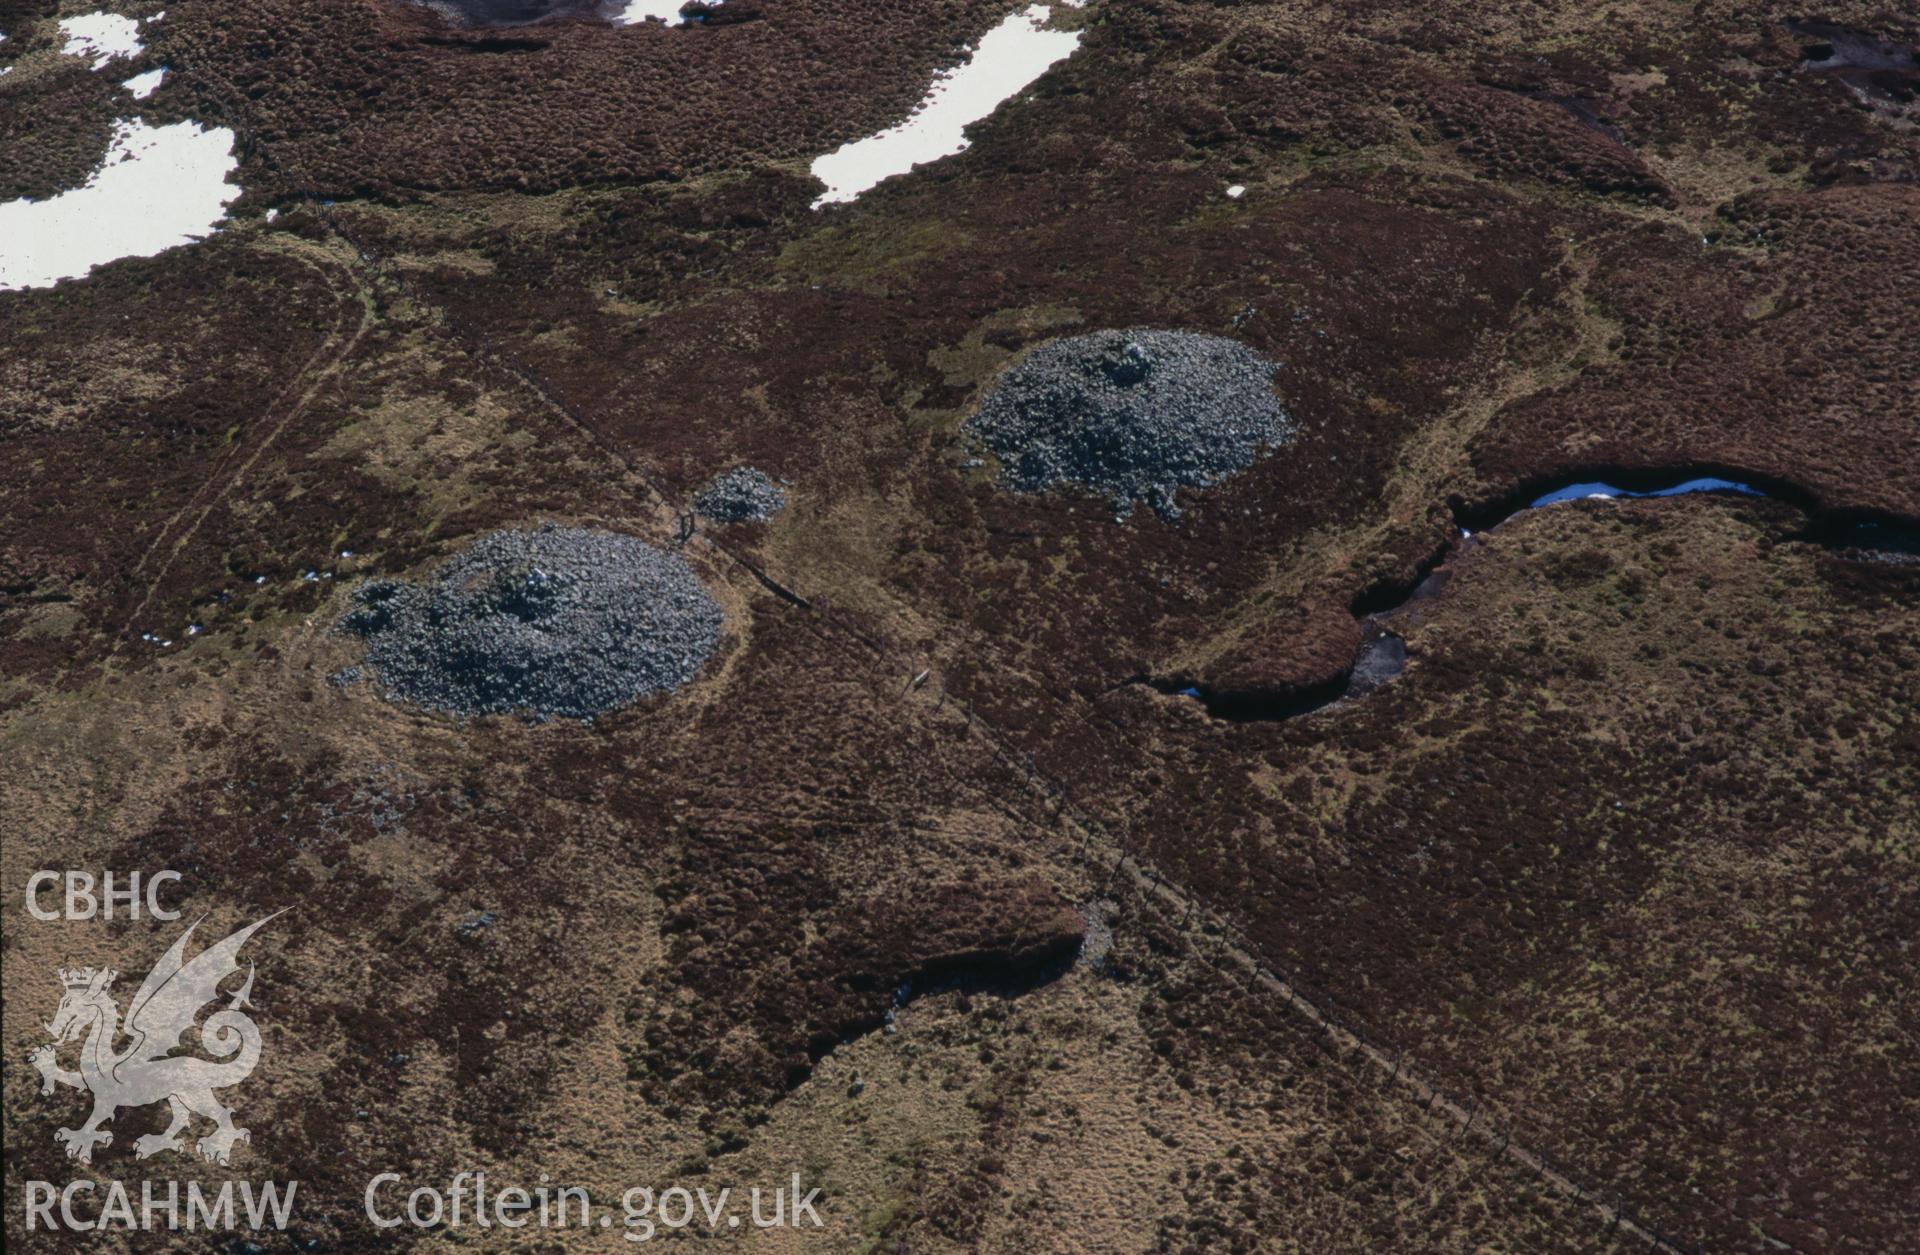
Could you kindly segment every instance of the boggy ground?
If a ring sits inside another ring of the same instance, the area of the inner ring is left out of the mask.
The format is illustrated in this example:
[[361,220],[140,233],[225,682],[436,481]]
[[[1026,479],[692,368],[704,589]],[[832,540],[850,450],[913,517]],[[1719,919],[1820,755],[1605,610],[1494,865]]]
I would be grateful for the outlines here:
[[1733,1248],[1761,1233],[1799,1248],[1898,1249],[1910,1227],[1902,1163],[1915,1155],[1911,1019],[1900,1007],[1912,964],[1915,753],[1915,572],[1844,561],[1796,537],[1800,516],[1777,505],[1684,497],[1670,501],[1573,503],[1521,516],[1474,541],[1443,567],[1445,590],[1388,617],[1414,658],[1405,675],[1354,704],[1286,724],[1225,722],[1141,686],[1113,693],[1088,710],[1081,739],[1139,783],[1114,825],[1150,861],[1230,910],[1261,953],[1387,1049],[1417,1052],[1523,1141],[1646,1199],[1662,1230]]
[[[152,106],[237,127],[244,220],[211,242],[0,302],[11,350],[0,364],[0,569],[8,886],[40,866],[180,866],[210,929],[299,904],[257,940],[269,1059],[243,1093],[252,1167],[300,1177],[315,1203],[295,1241],[371,1249],[356,1190],[371,1171],[562,1173],[607,1192],[690,1173],[745,1183],[801,1166],[832,1178],[825,1249],[1584,1249],[1656,1235],[1716,1249],[1899,1249],[1914,1233],[1913,911],[1916,590],[1910,568],[1849,561],[1799,538],[1813,512],[1920,516],[1911,302],[1920,256],[1920,149],[1907,118],[1802,65],[1804,36],[1743,6],[1305,7],[1094,0],[1079,53],[975,133],[972,151],[817,215],[804,158],[889,121],[1006,5],[751,6],[758,18],[691,32],[566,22],[488,33],[373,0],[246,8],[173,1],[146,38],[174,72]],[[324,681],[352,652],[328,627],[353,579],[418,572],[487,528],[551,520],[617,528],[669,546],[699,484],[743,461],[790,481],[781,516],[695,535],[684,549],[729,615],[717,661],[683,694],[588,725],[433,720]],[[983,386],[1021,350],[1054,335],[1142,324],[1237,336],[1273,358],[1298,440],[1164,520],[1088,498],[1005,494],[958,435]],[[167,930],[31,923],[11,890],[5,908],[9,1239],[24,1178],[62,1178],[52,1131],[73,1117],[14,1061],[40,1040],[57,964],[150,962]],[[1325,685],[1352,662],[1360,611],[1389,605],[1445,553],[1440,592],[1389,616],[1413,653],[1405,675],[1359,702],[1289,723],[1228,723],[1158,689],[1192,681],[1258,702]],[[1455,528],[1564,477],[1674,467],[1724,470],[1787,498],[1582,504],[1516,518],[1462,551]],[[1247,965],[1267,967],[1393,1062],[1452,1095],[1461,1119],[1313,1022]],[[1065,968],[1096,899],[1112,901],[1113,969]],[[1821,19],[1912,43],[1911,17],[1843,4]],[[137,1179],[129,1144],[153,1114],[126,1114],[100,1169]]]

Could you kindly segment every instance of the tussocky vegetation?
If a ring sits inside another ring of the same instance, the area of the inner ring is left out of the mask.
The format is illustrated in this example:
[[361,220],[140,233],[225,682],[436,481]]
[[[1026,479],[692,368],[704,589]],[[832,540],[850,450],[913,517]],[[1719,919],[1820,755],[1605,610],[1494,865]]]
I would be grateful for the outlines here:
[[[1920,349],[1905,331],[1920,273],[1920,156],[1893,78],[1748,5],[1397,3],[1351,8],[1103,0],[1053,18],[1077,49],[964,134],[968,147],[816,213],[815,157],[894,125],[1018,3],[730,0],[702,24],[569,21],[469,30],[407,3],[171,3],[137,59],[68,57],[47,7],[0,19],[0,180],[9,199],[79,186],[124,117],[231,127],[242,193],[207,240],[0,297],[0,800],[34,866],[181,867],[188,899],[217,915],[299,904],[302,926],[263,943],[260,988],[325,991],[268,1008],[280,1066],[247,1091],[249,1175],[300,1178],[306,1244],[369,1246],[360,1193],[374,1171],[540,1168],[612,1198],[636,1181],[768,1179],[820,1164],[831,1249],[1607,1249],[1652,1233],[1683,1249],[1897,1250],[1920,1225],[1904,1165],[1920,1159],[1904,998],[1915,973],[1916,568],[1895,556],[1920,515]],[[673,555],[726,616],[722,639],[690,683],[585,719],[443,718],[325,681],[368,647],[335,627],[364,581],[423,581],[482,537],[549,519]],[[1293,434],[1274,454],[1116,525],[1106,494],[1009,491],[967,427],[998,379],[1048,344],[1129,326],[1220,336],[1270,364]],[[1404,670],[1333,717],[1235,721],[1128,677],[1277,701],[1341,681],[1376,627],[1405,644]],[[63,930],[7,927],[6,1050],[38,1045],[74,941]],[[715,471],[745,464],[778,474],[788,508],[751,525],[687,524]],[[65,1180],[59,1114],[10,1069],[11,1174]],[[1639,491],[1704,474],[1767,492],[1573,502],[1506,517],[1555,487],[1597,479]],[[1903,49],[1917,32],[1887,6],[1845,5],[1819,19]],[[137,102],[121,84],[164,64],[164,84]],[[1099,962],[1065,964],[1090,930]]]

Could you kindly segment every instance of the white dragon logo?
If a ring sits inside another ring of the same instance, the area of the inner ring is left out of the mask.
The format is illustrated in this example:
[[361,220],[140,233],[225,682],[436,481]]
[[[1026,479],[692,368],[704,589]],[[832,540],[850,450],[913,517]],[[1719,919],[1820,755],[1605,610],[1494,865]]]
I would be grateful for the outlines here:
[[[33,1050],[26,1059],[41,1072],[43,1095],[62,1085],[91,1092],[94,1110],[81,1129],[62,1128],[54,1135],[69,1157],[88,1164],[95,1146],[111,1145],[112,1134],[101,1127],[119,1108],[143,1106],[166,1100],[173,1115],[166,1131],[136,1138],[136,1158],[144,1159],[165,1150],[185,1151],[183,1136],[193,1113],[216,1122],[216,1130],[198,1140],[199,1153],[214,1163],[226,1165],[235,1142],[251,1140],[247,1129],[234,1126],[231,1110],[213,1094],[246,1080],[257,1064],[261,1049],[260,1029],[241,1009],[250,1007],[253,968],[226,1008],[209,1016],[199,1028],[200,1044],[215,1060],[173,1054],[205,1005],[219,997],[218,985],[240,969],[235,955],[252,934],[282,912],[277,912],[237,932],[185,963],[185,947],[199,921],[189,927],[155,965],[130,1002],[123,1033],[132,1043],[116,1052],[116,1043],[123,1034],[118,1006],[108,992],[118,973],[111,969],[62,969],[59,973],[65,992],[52,1022],[43,1026],[56,1041]],[[85,1034],[78,1072],[61,1069],[55,1056],[58,1047]]]

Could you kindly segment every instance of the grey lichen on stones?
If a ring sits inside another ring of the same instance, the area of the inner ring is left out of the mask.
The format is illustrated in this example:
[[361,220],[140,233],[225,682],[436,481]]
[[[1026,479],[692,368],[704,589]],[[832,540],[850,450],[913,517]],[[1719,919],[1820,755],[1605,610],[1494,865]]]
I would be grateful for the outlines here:
[[725,523],[769,519],[785,507],[785,492],[771,477],[751,466],[740,466],[716,476],[696,495],[695,508],[701,516],[715,522]]
[[625,535],[577,528],[494,531],[442,566],[429,581],[375,580],[357,587],[340,626],[367,642],[364,666],[389,698],[459,715],[519,713],[538,719],[557,717],[585,719],[653,694],[673,691],[693,678],[714,651],[723,621],[723,613],[684,560]]
[[1118,518],[1128,517],[1135,502],[1144,499],[1165,518],[1179,517],[1175,494],[1180,487],[1205,487],[1247,467],[1262,450],[1290,440],[1294,424],[1271,390],[1276,366],[1236,340],[1189,332],[1131,328],[1057,340],[1038,347],[1005,372],[967,425],[967,433],[999,458],[1002,481],[1018,492],[1037,492],[1075,483],[1112,499]]

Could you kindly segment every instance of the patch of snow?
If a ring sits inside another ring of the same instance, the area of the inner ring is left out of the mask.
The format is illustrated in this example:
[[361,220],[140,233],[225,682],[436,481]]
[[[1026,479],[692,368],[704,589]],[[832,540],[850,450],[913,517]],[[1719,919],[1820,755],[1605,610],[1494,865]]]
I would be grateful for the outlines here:
[[163,67],[139,74],[124,82],[123,86],[137,99],[146,99],[159,87],[167,72],[167,68]]
[[233,131],[185,122],[156,127],[134,118],[118,121],[106,158],[82,186],[41,201],[25,199],[0,204],[0,290],[45,286],[86,274],[100,265],[129,256],[149,256],[203,237],[223,220],[226,207],[242,190],[225,180],[237,166]]
[[138,23],[121,15],[99,12],[61,19],[57,25],[66,39],[62,52],[69,55],[94,57],[93,67],[97,72],[115,58],[136,56],[144,49],[138,35]]
[[1233,199],[1238,199],[1244,195],[1247,190],[1245,186],[1236,184],[1228,187],[1225,193],[1228,198]]
[[[672,25],[682,24],[681,10],[686,0],[627,0],[624,9],[612,19],[616,25],[633,25],[649,20],[659,21]],[[702,8],[716,7],[725,0],[700,0]]]
[[847,145],[814,161],[810,171],[828,187],[812,207],[848,202],[887,178],[910,171],[913,167],[964,151],[968,144],[963,128],[982,119],[1078,47],[1080,32],[1048,29],[1049,5],[1032,5],[1009,16],[983,37],[966,62],[937,76],[927,96],[906,120],[887,130]]

